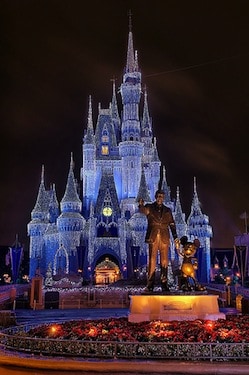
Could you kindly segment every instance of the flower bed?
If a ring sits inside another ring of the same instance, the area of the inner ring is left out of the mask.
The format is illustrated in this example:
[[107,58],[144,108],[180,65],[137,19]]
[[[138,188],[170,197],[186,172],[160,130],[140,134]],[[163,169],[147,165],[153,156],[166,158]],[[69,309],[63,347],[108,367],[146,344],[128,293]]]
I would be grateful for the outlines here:
[[38,338],[45,338],[69,340],[98,341],[147,342],[201,342],[212,343],[219,342],[236,343],[249,342],[249,316],[228,316],[226,320],[220,319],[216,321],[206,321],[202,320],[188,321],[175,321],[165,322],[157,321],[137,323],[130,323],[127,318],[92,320],[71,321],[60,324],[46,324],[35,327],[26,332],[26,336]]
[[226,320],[208,321],[201,320],[189,321],[175,321],[165,322],[157,321],[137,323],[128,322],[128,318],[72,321],[61,323],[46,324],[33,327],[13,327],[1,333],[1,340],[6,349],[49,355],[74,356],[100,358],[134,358],[200,360],[216,360],[220,361],[231,360],[249,360],[249,316],[245,316],[228,316]]

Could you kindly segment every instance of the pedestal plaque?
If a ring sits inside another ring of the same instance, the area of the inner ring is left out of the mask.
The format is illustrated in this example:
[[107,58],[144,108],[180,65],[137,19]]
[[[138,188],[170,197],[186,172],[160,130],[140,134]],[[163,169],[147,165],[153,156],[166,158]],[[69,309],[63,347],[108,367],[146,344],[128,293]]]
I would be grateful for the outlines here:
[[214,295],[155,295],[135,295],[130,297],[131,300],[130,305],[130,311],[127,319],[131,322],[137,322],[157,320],[167,321],[174,320],[190,320],[201,319],[210,320],[225,319],[225,314],[219,312],[218,301],[218,296]]

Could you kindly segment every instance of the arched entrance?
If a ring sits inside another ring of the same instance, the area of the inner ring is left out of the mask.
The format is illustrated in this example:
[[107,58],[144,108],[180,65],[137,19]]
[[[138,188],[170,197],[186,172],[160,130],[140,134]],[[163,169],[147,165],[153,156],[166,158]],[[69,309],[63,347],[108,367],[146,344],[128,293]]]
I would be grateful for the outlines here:
[[66,248],[62,245],[57,249],[57,250],[55,254],[54,261],[53,270],[53,274],[55,275],[59,275],[68,274],[69,272],[69,259]]
[[113,258],[111,260],[109,256],[105,256],[103,260],[103,256],[97,264],[95,268],[95,284],[98,285],[107,285],[115,282],[121,278],[121,273],[119,267],[115,262]]

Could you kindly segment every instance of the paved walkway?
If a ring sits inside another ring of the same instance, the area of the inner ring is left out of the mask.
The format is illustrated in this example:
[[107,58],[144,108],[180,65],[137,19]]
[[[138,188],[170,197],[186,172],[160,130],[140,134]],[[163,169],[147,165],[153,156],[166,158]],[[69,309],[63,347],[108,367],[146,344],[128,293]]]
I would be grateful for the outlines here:
[[61,322],[70,320],[89,319],[113,318],[124,317],[128,316],[129,308],[106,308],[100,309],[96,308],[94,309],[86,308],[84,309],[63,309],[65,310],[57,309],[31,310],[25,309],[17,309],[15,312],[16,316],[17,324],[39,323],[50,322]]

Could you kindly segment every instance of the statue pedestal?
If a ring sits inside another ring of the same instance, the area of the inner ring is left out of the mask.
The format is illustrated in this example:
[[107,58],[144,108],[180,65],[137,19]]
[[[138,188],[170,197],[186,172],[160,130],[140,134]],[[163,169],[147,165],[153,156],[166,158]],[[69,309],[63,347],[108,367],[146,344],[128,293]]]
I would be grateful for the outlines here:
[[218,295],[152,295],[135,295],[130,297],[131,300],[130,305],[130,311],[127,319],[131,322],[137,322],[157,320],[167,321],[176,320],[192,320],[199,319],[210,320],[225,319],[225,314],[219,312],[218,301]]

